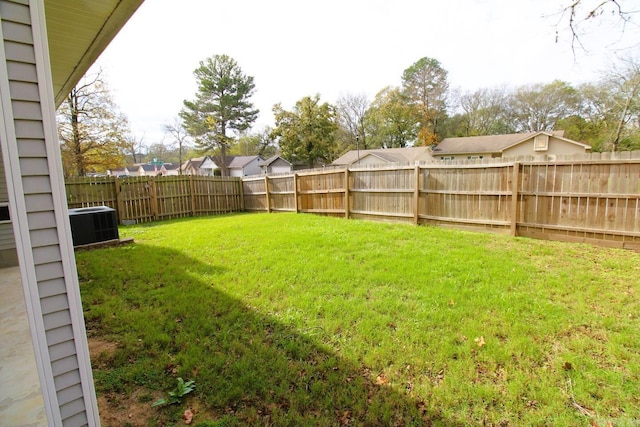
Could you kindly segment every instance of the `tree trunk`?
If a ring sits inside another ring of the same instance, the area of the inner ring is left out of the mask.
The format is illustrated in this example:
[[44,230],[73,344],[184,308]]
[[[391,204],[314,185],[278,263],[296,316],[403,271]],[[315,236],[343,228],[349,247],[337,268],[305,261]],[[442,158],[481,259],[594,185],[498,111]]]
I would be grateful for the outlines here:
[[78,176],[84,176],[86,173],[86,169],[81,144],[81,140],[79,127],[78,108],[78,98],[75,89],[70,92],[69,101],[71,115],[72,141],[73,151],[75,160],[76,172]]

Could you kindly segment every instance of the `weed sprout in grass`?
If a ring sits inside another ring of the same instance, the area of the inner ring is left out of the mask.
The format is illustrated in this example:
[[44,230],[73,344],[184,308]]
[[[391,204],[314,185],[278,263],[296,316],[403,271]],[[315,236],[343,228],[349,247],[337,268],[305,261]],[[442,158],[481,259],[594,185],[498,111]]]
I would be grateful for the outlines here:
[[168,398],[162,398],[156,401],[152,405],[152,407],[168,405],[180,403],[183,397],[188,394],[195,390],[195,381],[193,380],[185,382],[180,376],[177,380],[177,384],[176,388],[168,393]]

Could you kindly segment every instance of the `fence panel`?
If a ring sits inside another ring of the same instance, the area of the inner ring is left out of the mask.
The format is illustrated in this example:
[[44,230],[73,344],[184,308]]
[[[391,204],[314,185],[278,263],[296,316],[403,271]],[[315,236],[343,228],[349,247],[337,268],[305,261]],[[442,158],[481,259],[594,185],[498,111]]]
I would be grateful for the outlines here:
[[65,181],[68,208],[80,208],[98,206],[107,206],[116,209],[117,205],[117,198],[114,184],[115,178],[109,177],[97,177],[95,178],[67,178]]
[[512,220],[511,204],[513,187],[512,182],[514,164],[472,164],[464,165],[429,166],[421,171],[420,182],[420,190],[419,213],[420,223],[435,224],[465,228],[489,228],[498,231],[507,232]]
[[295,181],[296,177],[293,175],[268,177],[270,210],[275,211],[296,211],[295,188]]
[[234,179],[215,177],[206,177],[192,176],[193,185],[194,215],[198,215],[221,214],[240,211],[242,206],[241,191],[240,192],[241,183],[240,179],[234,178]]
[[350,215],[357,218],[376,217],[393,219],[399,221],[412,221],[414,217],[415,204],[414,197],[416,182],[414,167],[404,167],[399,169],[354,169],[349,172],[349,197]]
[[170,219],[192,216],[192,201],[190,187],[190,180],[188,176],[166,177],[156,178],[155,183],[157,206],[157,217],[160,219]]
[[156,220],[155,211],[152,205],[153,191],[150,177],[131,177],[124,179],[116,179],[115,183],[118,187],[118,213],[120,222],[128,221],[143,222],[147,222]]
[[256,178],[244,178],[242,181],[245,210],[252,211],[267,211],[267,201],[266,182],[264,177],[258,177]]
[[300,174],[298,177],[298,212],[314,213],[333,216],[345,216],[346,205],[345,204],[345,195],[347,191],[345,184],[345,172],[341,168],[340,170],[322,171],[311,173]]
[[640,161],[629,160],[610,161],[608,152],[605,160],[598,162],[576,162],[523,165],[522,175],[519,234],[527,236],[557,240],[583,241],[615,246],[640,248]]

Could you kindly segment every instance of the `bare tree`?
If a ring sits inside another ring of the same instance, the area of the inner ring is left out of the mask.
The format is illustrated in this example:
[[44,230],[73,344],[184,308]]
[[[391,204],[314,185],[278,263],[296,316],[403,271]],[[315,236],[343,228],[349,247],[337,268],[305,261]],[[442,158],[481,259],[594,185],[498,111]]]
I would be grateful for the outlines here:
[[611,138],[612,151],[618,151],[620,142],[624,131],[633,123],[637,129],[640,119],[640,63],[633,60],[625,60],[623,68],[614,69],[610,74],[607,80],[610,87],[610,92],[615,109],[617,118],[614,132]]
[[187,144],[189,140],[189,134],[183,125],[182,121],[176,117],[172,123],[166,124],[165,123],[164,128],[165,132],[169,134],[173,139],[174,143],[178,144],[179,162],[180,166],[179,170],[179,174],[182,175],[182,158],[183,148],[186,148]]
[[563,7],[558,14],[559,18],[556,28],[556,43],[559,38],[559,30],[567,27],[571,35],[571,46],[574,53],[577,46],[586,51],[588,50],[582,42],[583,30],[586,25],[597,21],[600,22],[606,17],[610,16],[617,20],[616,25],[620,27],[621,36],[625,32],[626,28],[630,25],[638,26],[633,17],[640,11],[629,8],[633,5],[631,0],[571,0],[569,4]]
[[336,104],[338,115],[338,122],[344,145],[349,148],[359,145],[363,149],[368,149],[368,141],[365,122],[367,113],[370,103],[366,93],[356,94],[347,93],[340,96]]
[[480,89],[473,92],[458,93],[456,99],[458,106],[463,112],[460,116],[461,122],[461,126],[465,136],[487,135],[505,133],[509,133],[508,104],[508,92],[505,86],[491,89]]
[[120,166],[123,160],[126,147],[125,139],[130,133],[127,117],[119,112],[111,97],[106,83],[102,77],[101,72],[86,76],[75,86],[57,111],[58,133],[61,144],[61,151],[65,176],[83,176],[90,172],[100,172]]

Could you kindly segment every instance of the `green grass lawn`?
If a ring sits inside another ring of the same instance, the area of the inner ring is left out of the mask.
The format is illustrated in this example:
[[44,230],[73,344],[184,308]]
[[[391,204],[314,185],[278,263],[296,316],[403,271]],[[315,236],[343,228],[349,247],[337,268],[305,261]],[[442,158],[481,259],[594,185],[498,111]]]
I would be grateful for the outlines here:
[[[172,425],[189,405],[198,409],[193,425],[466,425],[473,424],[498,425],[637,425],[640,421],[640,254],[629,251],[449,230],[291,214],[242,214],[174,221],[122,228],[121,237],[135,237],[134,245],[76,253],[89,339],[113,345],[92,358],[96,388],[114,410],[128,411],[122,400],[133,395],[148,415],[141,425]],[[196,381],[196,390],[182,404],[151,409],[151,401],[175,387],[177,377]]]

